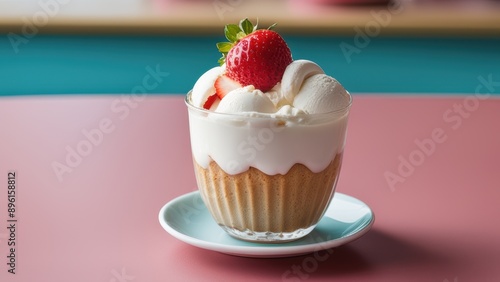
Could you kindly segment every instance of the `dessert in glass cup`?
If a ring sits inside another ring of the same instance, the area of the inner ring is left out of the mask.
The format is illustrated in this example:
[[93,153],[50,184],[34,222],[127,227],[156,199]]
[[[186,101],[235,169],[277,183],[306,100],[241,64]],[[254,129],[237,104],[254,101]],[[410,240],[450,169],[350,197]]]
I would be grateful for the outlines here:
[[316,63],[306,60],[293,60],[289,48],[281,36],[271,29],[259,29],[246,19],[237,24],[226,25],[225,34],[229,42],[218,43],[217,46],[223,55],[219,61],[220,65],[209,70],[200,77],[186,97],[188,112],[194,168],[198,186],[202,198],[215,221],[231,236],[248,241],[279,243],[299,239],[312,231],[325,212],[333,196],[340,171],[346,135],[348,115],[352,100],[351,96],[337,80],[327,75]]

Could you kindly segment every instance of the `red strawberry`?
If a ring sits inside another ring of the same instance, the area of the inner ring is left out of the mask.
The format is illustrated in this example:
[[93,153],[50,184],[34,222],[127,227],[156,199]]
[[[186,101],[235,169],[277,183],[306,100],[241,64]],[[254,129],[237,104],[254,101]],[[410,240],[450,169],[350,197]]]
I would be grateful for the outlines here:
[[216,90],[216,94],[221,100],[228,93],[233,90],[242,87],[242,85],[230,78],[224,75],[222,75],[215,81],[214,86]]
[[212,94],[214,95],[209,96],[205,102],[203,106],[203,108],[209,110],[213,104],[217,99],[218,98],[217,94]]
[[287,66],[292,62],[292,58],[290,50],[281,36],[277,33],[271,30],[256,30],[257,26],[253,26],[246,18],[238,25],[227,25],[225,29],[226,36],[230,42],[218,43],[217,46],[223,54],[221,60],[225,60],[226,64],[226,75],[244,86],[248,85],[252,85],[264,92],[269,90],[281,81],[284,72]]

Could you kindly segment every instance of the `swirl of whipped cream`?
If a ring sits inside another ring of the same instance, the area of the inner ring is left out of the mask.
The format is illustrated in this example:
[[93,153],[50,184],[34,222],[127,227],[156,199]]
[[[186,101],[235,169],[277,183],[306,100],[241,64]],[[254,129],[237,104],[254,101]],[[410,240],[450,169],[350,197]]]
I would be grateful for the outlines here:
[[305,80],[310,77],[317,74],[324,74],[324,72],[320,66],[313,62],[308,60],[296,60],[289,64],[286,68],[282,78],[281,85],[281,93],[284,98],[288,100],[288,103],[292,104],[294,100],[295,96],[301,88]]
[[241,113],[250,112],[269,113],[273,113],[276,111],[274,105],[270,99],[261,91],[257,89],[252,85],[251,85],[240,88],[238,88],[230,92],[223,98],[215,111],[223,113]]
[[350,95],[338,81],[332,77],[325,74],[315,74],[308,78],[303,82],[302,86],[294,98],[293,107],[299,108],[307,113],[325,113],[347,107],[350,102]]

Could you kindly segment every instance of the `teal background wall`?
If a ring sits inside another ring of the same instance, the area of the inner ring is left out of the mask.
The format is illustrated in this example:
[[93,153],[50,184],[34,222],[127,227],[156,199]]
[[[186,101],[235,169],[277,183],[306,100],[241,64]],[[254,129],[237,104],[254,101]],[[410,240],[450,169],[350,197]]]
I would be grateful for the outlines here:
[[[219,55],[214,44],[225,39],[220,36],[199,36],[193,37],[171,36],[103,36],[37,35],[20,45],[16,53],[6,34],[1,34],[0,39],[0,95],[130,93],[134,87],[141,84],[148,67],[170,73],[156,88],[147,91],[153,93],[183,94],[187,92],[202,73],[216,64]],[[335,77],[352,93],[439,93],[448,94],[473,93],[479,83],[478,78],[491,76],[494,81],[500,82],[500,39],[462,38],[407,38],[375,37],[363,42],[353,37],[311,36],[285,35],[285,39],[291,48],[294,59],[306,58],[318,62],[327,73]],[[340,45],[356,48],[354,53],[346,58]],[[500,85],[493,92],[500,94]]]

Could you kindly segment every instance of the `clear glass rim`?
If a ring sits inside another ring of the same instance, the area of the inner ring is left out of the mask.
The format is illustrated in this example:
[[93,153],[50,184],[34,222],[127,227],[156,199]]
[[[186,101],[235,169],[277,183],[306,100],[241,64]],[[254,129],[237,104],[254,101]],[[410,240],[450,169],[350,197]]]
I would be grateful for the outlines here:
[[[190,100],[192,92],[193,91],[189,91],[185,97],[184,101],[188,108],[192,110],[196,111],[200,113],[209,114],[222,117],[231,118],[244,118],[261,119],[265,119],[281,117],[285,118],[290,116],[282,116],[278,115],[275,113],[258,113],[258,115],[247,115],[236,113],[226,113],[214,112],[191,104]],[[346,91],[349,96],[349,100],[348,104],[344,107],[333,111],[323,113],[307,114],[308,117],[314,119],[319,118],[317,119],[326,118],[332,116],[337,116],[340,114],[348,113],[351,106],[352,106],[353,98],[351,94],[347,91]]]

